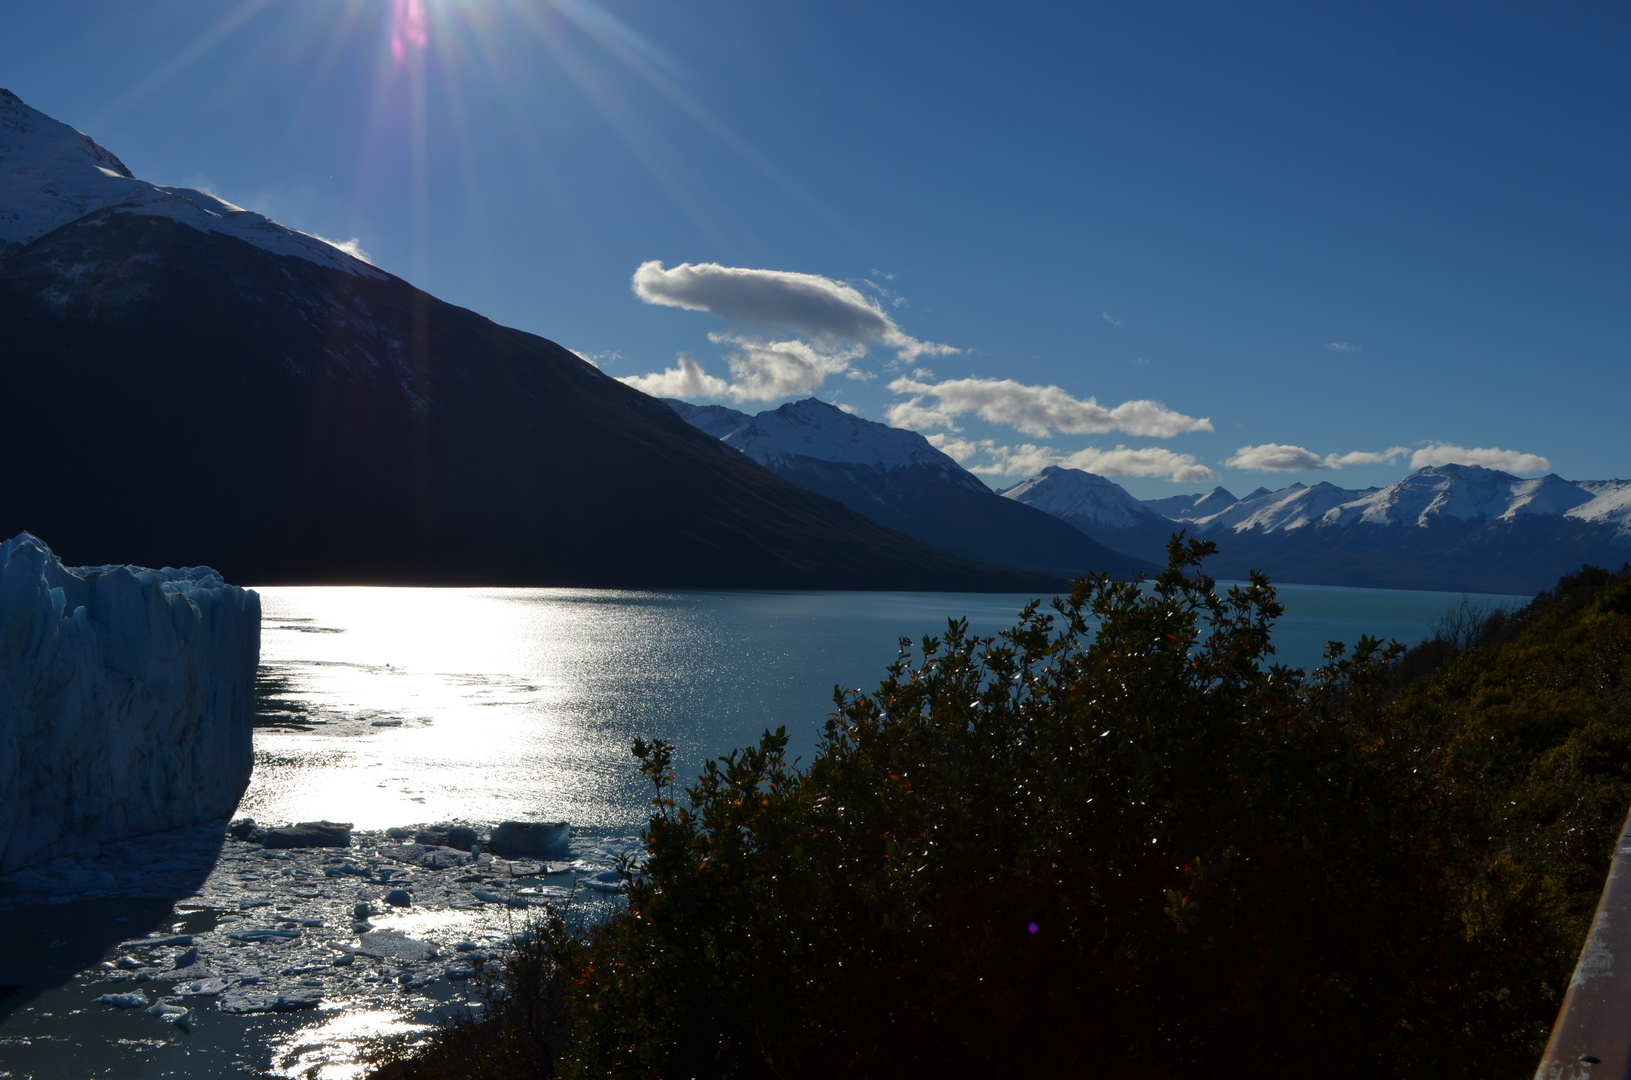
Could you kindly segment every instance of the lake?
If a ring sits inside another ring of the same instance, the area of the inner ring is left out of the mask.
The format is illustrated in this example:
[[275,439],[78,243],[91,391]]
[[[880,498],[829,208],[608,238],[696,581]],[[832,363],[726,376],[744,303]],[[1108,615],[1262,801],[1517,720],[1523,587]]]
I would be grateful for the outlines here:
[[[374,1039],[420,1039],[437,1024],[479,1013],[480,1000],[456,974],[457,943],[497,950],[542,903],[564,903],[569,918],[601,919],[617,902],[595,886],[621,855],[635,853],[650,797],[628,748],[637,735],[671,740],[682,780],[709,758],[754,741],[765,728],[786,725],[793,753],[809,759],[822,729],[835,686],[873,688],[897,653],[897,639],[942,632],[949,617],[965,617],[982,636],[1008,627],[1029,596],[976,594],[610,591],[541,589],[263,588],[262,715],[276,725],[257,728],[255,771],[239,812],[271,824],[324,818],[356,824],[350,849],[283,852],[225,838],[212,825],[105,847],[102,856],[62,873],[116,884],[39,903],[0,893],[0,1076],[115,1075],[133,1080],[249,1074],[353,1080]],[[1365,633],[1415,644],[1461,595],[1287,586],[1275,639],[1282,662],[1312,669],[1329,639],[1353,641]],[[522,865],[484,853],[440,870],[410,862],[382,829],[451,820],[490,823],[508,819],[565,819],[573,825],[570,857],[563,863]],[[320,995],[320,1005],[292,1012],[237,1014],[225,1009],[230,993]],[[196,1023],[185,1031],[104,996],[135,992],[195,1009]],[[407,936],[429,952],[417,962],[380,952],[360,934],[384,930]],[[388,884],[412,890],[411,906],[380,903]],[[184,992],[200,969],[223,986]],[[1478,605],[1519,604],[1525,598],[1485,596]],[[189,945],[199,965],[179,969]]]
[[[967,617],[974,632],[989,636],[1012,624],[1028,595],[696,591],[654,592],[555,589],[264,588],[262,663],[280,714],[309,728],[258,730],[256,770],[240,811],[261,821],[342,820],[366,829],[449,820],[566,819],[578,830],[630,836],[644,819],[649,795],[628,748],[636,736],[672,741],[682,781],[709,758],[755,741],[765,729],[786,725],[792,755],[810,757],[832,704],[833,686],[873,689],[897,653],[897,639],[943,632],[948,618]],[[1279,596],[1287,609],[1275,632],[1278,660],[1312,670],[1329,640],[1355,641],[1362,633],[1417,644],[1461,594],[1282,585]],[[1519,605],[1526,597],[1480,596],[1475,603]]]

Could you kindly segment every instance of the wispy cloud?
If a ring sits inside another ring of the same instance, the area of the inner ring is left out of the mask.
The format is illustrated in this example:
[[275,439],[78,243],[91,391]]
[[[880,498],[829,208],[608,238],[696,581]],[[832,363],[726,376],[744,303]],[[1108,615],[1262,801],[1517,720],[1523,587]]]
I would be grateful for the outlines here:
[[1343,353],[1351,353],[1361,351],[1361,347],[1352,343],[1342,342],[1331,342],[1324,345],[1323,348]]
[[1515,473],[1541,473],[1550,471],[1551,463],[1544,456],[1496,448],[1467,448],[1449,444],[1433,444],[1416,451],[1411,458],[1412,469],[1450,464],[1472,465]]
[[1060,452],[1049,446],[1032,444],[1000,445],[990,439],[969,440],[942,433],[927,436],[929,442],[962,464],[983,457],[967,467],[976,474],[1006,477],[1034,475],[1047,467],[1057,465],[1107,476],[1163,477],[1177,483],[1205,482],[1213,479],[1213,472],[1190,455],[1178,453],[1162,447],[1129,448],[1120,444],[1108,451],[1091,447],[1070,453]]
[[1178,433],[1213,430],[1209,419],[1188,417],[1151,400],[1132,400],[1107,409],[1092,398],[1078,399],[1056,386],[1033,386],[1006,379],[966,378],[933,383],[903,376],[888,385],[896,394],[911,395],[908,401],[892,406],[887,414],[891,423],[899,427],[941,427],[957,432],[956,417],[973,412],[988,422],[1004,424],[1032,437],[1047,437],[1055,431],[1070,434],[1100,434],[1119,431],[1134,435],[1168,437]]
[[1328,454],[1323,457],[1301,446],[1285,444],[1267,443],[1258,445],[1241,447],[1225,462],[1228,466],[1248,471],[1299,472],[1340,469],[1352,465],[1392,464],[1399,456],[1409,452],[1406,447],[1393,447],[1381,452],[1354,451],[1343,454]]
[[1121,321],[1115,318],[1106,312],[1101,312],[1101,318],[1113,326],[1120,326],[1122,325]]

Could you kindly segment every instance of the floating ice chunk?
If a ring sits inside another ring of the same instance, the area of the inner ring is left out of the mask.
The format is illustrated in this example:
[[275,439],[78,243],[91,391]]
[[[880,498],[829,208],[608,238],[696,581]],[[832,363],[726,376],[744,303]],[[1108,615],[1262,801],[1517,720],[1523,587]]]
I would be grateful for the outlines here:
[[397,931],[388,929],[365,933],[360,936],[362,947],[360,951],[372,956],[411,961],[435,959],[437,955],[436,947],[430,943],[410,938]]
[[380,854],[395,861],[413,864],[432,870],[440,870],[469,865],[472,860],[467,852],[454,847],[416,843],[380,848]]
[[129,993],[111,993],[102,995],[94,999],[95,1003],[105,1004],[120,1008],[129,1008],[146,1007],[149,1002],[144,993],[140,990]]
[[193,936],[185,934],[133,939],[121,943],[119,947],[123,949],[184,946],[191,946],[195,943]]
[[259,942],[281,943],[301,937],[301,931],[294,929],[259,929],[236,933],[228,934],[229,939],[248,943]]
[[321,1003],[322,994],[298,990],[287,994],[240,990],[222,994],[217,1007],[224,1012],[236,1014],[289,1012],[315,1007]]
[[581,880],[580,884],[587,888],[601,891],[616,892],[622,887],[622,878],[619,872],[614,870],[606,870],[588,878]]
[[326,847],[349,847],[351,842],[351,824],[330,822],[325,820],[263,830],[260,834],[261,841],[266,848],[277,849]]
[[218,977],[211,977],[175,985],[174,994],[181,996],[215,996],[225,991],[228,985],[225,979]]
[[489,846],[494,852],[506,858],[526,857],[531,858],[562,858],[567,855],[570,841],[570,825],[566,822],[526,822],[508,821],[500,824],[492,833]]

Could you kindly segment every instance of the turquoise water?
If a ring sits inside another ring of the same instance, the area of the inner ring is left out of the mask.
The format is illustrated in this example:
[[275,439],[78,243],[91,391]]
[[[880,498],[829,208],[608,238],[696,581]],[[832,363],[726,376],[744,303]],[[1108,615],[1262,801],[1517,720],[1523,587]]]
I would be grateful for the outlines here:
[[[345,820],[370,829],[442,820],[567,819],[577,828],[628,837],[645,817],[647,793],[627,747],[637,735],[676,743],[681,779],[693,775],[705,760],[756,740],[763,729],[786,725],[794,755],[810,756],[830,708],[834,686],[873,688],[897,653],[897,638],[943,632],[947,618],[967,616],[974,631],[987,636],[1011,624],[1028,596],[975,594],[741,592],[649,592],[549,589],[264,588],[263,665],[285,688],[278,699],[310,728],[258,730],[256,771],[241,810],[263,821]],[[1365,633],[1416,644],[1461,594],[1287,586],[1279,591],[1287,612],[1274,635],[1281,662],[1312,669],[1329,639],[1352,642]],[[1480,604],[1523,603],[1524,597],[1475,597]]]

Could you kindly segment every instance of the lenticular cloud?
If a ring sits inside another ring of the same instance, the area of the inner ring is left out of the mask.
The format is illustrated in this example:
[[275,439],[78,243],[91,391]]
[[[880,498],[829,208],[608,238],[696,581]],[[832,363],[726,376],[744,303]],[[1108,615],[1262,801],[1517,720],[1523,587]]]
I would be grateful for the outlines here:
[[848,284],[818,275],[786,271],[729,267],[711,263],[664,267],[660,260],[644,262],[633,275],[632,290],[645,303],[707,312],[723,318],[767,328],[790,330],[806,337],[822,352],[851,352],[878,344],[895,349],[900,359],[908,361],[925,354],[944,354],[958,351],[948,346],[922,342],[904,333],[876,302]]

